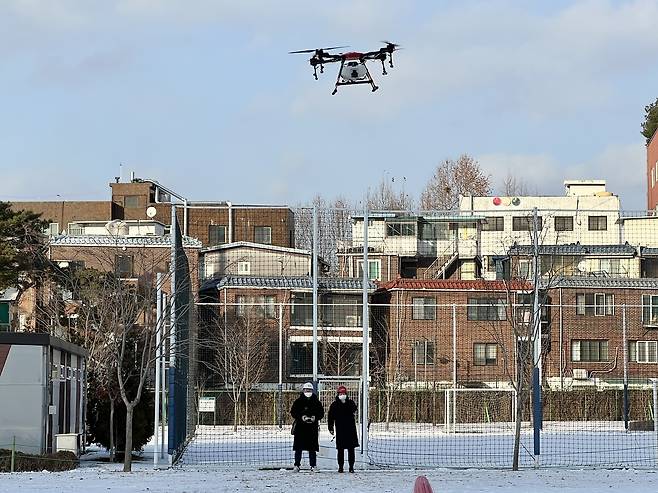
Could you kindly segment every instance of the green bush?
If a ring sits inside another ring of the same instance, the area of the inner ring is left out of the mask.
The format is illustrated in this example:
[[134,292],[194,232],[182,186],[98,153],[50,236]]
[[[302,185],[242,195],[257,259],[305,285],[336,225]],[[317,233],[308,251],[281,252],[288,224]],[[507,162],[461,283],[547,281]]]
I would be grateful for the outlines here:
[[[51,472],[71,470],[77,468],[79,464],[79,460],[73,452],[67,451],[61,451],[53,454],[35,455],[16,452],[15,457],[15,466],[14,470],[17,472],[33,472],[46,470]],[[0,472],[11,472],[11,450],[5,449],[0,449]]]

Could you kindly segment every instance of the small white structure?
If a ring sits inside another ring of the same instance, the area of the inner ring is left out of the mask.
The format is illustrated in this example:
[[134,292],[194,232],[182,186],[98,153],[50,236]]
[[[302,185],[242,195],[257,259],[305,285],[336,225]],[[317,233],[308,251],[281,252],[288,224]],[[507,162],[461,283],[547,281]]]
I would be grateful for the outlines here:
[[[0,333],[0,444],[5,448],[15,440],[17,450],[27,453],[38,454],[57,451],[58,445],[77,450],[84,430],[86,398],[85,393],[86,351],[80,347],[47,334],[27,333]],[[58,439],[62,433],[67,436]]]

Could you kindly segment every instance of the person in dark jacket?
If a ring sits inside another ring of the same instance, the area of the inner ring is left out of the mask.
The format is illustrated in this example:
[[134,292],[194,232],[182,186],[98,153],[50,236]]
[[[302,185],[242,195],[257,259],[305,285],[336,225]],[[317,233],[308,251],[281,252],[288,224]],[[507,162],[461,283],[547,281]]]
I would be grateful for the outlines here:
[[306,450],[309,454],[309,464],[312,472],[316,471],[317,457],[317,453],[319,450],[319,422],[324,416],[324,410],[322,405],[317,396],[313,391],[313,385],[309,382],[303,385],[302,391],[302,395],[296,399],[292,406],[290,413],[294,419],[293,427],[293,433],[294,437],[293,448],[295,452],[294,471],[298,473],[301,463],[302,451]]
[[335,400],[330,406],[328,414],[328,429],[333,436],[335,427],[335,438],[337,452],[338,472],[342,473],[344,469],[344,450],[348,449],[348,461],[350,474],[354,472],[355,455],[355,448],[359,446],[355,418],[357,407],[354,401],[348,398],[345,386],[339,386],[337,396]]

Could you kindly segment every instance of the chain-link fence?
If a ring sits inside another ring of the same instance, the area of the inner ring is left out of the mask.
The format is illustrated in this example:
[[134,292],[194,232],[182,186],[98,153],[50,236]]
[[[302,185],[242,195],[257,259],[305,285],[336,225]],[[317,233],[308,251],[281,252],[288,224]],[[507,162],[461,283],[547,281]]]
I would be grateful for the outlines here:
[[[357,416],[363,463],[385,467],[412,466],[507,467],[513,464],[550,466],[615,465],[655,466],[658,460],[654,381],[658,376],[658,239],[657,216],[622,213],[600,196],[601,207],[589,209],[520,209],[519,199],[495,198],[487,208],[466,199],[460,211],[402,212],[307,208],[293,210],[294,227],[286,230],[295,247],[277,245],[275,229],[255,224],[261,243],[236,242],[205,249],[200,261],[201,287],[197,305],[198,331],[194,409],[197,423],[182,463],[247,463],[263,467],[283,467],[292,464],[291,407],[303,382],[313,382],[325,407],[334,399],[336,386],[343,382],[359,407]],[[332,457],[334,447],[323,420],[320,435],[320,456]]]

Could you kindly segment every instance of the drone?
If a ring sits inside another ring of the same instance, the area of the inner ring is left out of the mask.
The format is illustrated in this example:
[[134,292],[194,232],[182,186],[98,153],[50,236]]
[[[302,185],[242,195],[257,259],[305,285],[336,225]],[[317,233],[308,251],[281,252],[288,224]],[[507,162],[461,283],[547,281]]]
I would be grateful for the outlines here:
[[382,75],[387,75],[386,62],[388,58],[389,68],[393,68],[393,52],[400,49],[399,45],[388,41],[381,41],[386,45],[375,51],[363,52],[329,53],[333,50],[348,48],[348,46],[341,46],[303,50],[288,52],[292,54],[300,54],[313,53],[309,61],[313,69],[314,78],[318,81],[318,66],[321,74],[324,73],[324,64],[341,62],[332,96],[336,94],[339,86],[363,84],[370,84],[374,93],[379,87],[375,84],[365,62],[371,60],[379,60],[382,65]]

